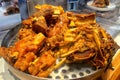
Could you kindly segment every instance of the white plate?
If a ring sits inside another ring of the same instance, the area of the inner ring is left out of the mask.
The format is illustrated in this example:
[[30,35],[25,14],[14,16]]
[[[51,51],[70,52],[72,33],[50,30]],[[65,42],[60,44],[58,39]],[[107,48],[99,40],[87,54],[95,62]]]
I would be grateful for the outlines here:
[[101,11],[110,11],[115,9],[116,7],[117,6],[113,3],[109,3],[109,5],[108,6],[104,8],[100,8],[98,7],[92,6],[93,1],[89,1],[87,4],[88,7],[94,10]]

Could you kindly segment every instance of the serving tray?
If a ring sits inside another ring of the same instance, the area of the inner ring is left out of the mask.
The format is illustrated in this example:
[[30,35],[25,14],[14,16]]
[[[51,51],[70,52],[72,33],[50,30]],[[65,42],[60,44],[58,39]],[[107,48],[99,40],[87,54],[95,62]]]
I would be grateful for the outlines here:
[[[23,72],[16,69],[12,66],[6,61],[5,60],[6,64],[6,65],[12,74],[18,77],[19,79],[24,80],[39,80],[43,79],[41,80],[51,79],[49,80],[54,79],[65,79],[78,80],[76,79],[80,80],[78,79],[83,80],[89,80],[87,79],[91,80],[95,79],[101,75],[102,73],[103,71],[104,73],[104,69],[95,69],[95,67],[93,67],[87,64],[84,63],[80,64],[82,63],[77,64],[73,64],[69,65],[66,64],[62,66],[57,70],[53,71],[49,76],[48,78],[42,78],[34,76],[31,75]],[[18,32],[22,25],[20,24],[16,26],[7,33],[3,39],[2,42],[1,46],[4,47],[9,47],[10,45],[14,45],[12,44],[16,41],[16,37]]]

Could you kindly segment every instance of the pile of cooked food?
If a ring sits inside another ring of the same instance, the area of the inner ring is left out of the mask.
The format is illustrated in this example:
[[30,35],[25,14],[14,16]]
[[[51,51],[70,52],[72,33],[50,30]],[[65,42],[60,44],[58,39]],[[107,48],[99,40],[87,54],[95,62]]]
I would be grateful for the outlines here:
[[[27,19],[22,21],[22,25],[23,25],[19,31],[17,37],[18,39],[14,44],[7,48],[5,47],[1,47],[0,50],[0,55],[4,57],[4,59],[8,61],[15,68],[24,72],[26,72],[32,75],[40,77],[48,77],[51,72],[55,70],[60,68],[61,65],[65,64],[78,63],[85,64],[87,63],[98,68],[103,68],[111,62],[112,57],[118,48],[118,46],[114,41],[110,35],[96,22],[96,17],[95,13],[85,14],[80,14],[72,12],[65,12],[61,6],[56,6],[44,4],[45,5],[38,5],[34,7],[37,8],[37,12],[36,12],[31,16]],[[59,62],[56,61],[60,60],[59,61]]]
[[103,8],[107,7],[108,6],[109,6],[110,1],[108,0],[93,0],[93,1],[92,5],[96,7]]

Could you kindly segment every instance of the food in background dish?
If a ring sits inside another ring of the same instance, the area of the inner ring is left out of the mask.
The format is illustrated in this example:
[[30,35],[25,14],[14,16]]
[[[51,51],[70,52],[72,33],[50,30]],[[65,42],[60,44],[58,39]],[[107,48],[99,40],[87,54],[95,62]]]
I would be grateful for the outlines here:
[[14,6],[10,6],[6,9],[6,13],[5,11],[4,14],[5,16],[13,14],[19,13],[19,8]]
[[[118,46],[114,41],[110,35],[99,25],[96,21],[95,13],[87,14],[81,14],[70,12],[64,12],[63,8],[60,6],[54,6],[45,4],[43,5],[37,5],[36,7],[38,11],[33,14],[32,16],[27,19],[22,21],[23,27],[19,30],[18,35],[18,40],[11,46],[7,48],[3,47],[0,48],[0,55],[4,57],[7,61],[17,69],[22,70],[20,71],[26,72],[32,75],[40,77],[48,77],[51,72],[59,68],[60,68],[60,66],[64,64],[79,63],[85,62],[97,68],[103,68],[111,62],[112,57],[118,48]],[[59,58],[61,60],[57,63],[56,63]]]
[[109,4],[109,0],[93,0],[93,1],[92,5],[96,7],[103,8],[107,7]]

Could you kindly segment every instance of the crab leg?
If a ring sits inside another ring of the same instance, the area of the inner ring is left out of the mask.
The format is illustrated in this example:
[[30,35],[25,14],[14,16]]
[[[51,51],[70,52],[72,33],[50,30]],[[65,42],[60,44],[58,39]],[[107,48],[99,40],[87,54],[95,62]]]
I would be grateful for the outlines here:
[[54,66],[54,70],[58,69],[61,65],[65,63],[66,59],[67,58],[63,58],[58,64]]
[[101,56],[103,57],[102,50],[101,52],[100,46],[100,42],[99,35],[97,30],[93,30],[94,39],[96,43],[99,50]]
[[57,69],[63,64],[65,63],[66,59],[67,58],[63,58],[57,65],[53,66],[52,66],[45,71],[39,73],[37,76],[42,77],[48,77],[49,74],[53,71]]
[[102,30],[100,30],[104,38],[107,39],[107,36],[104,30],[100,29]]
[[61,57],[65,57],[73,53],[78,50],[80,49],[75,49],[70,51],[69,51],[66,53],[60,56]]

